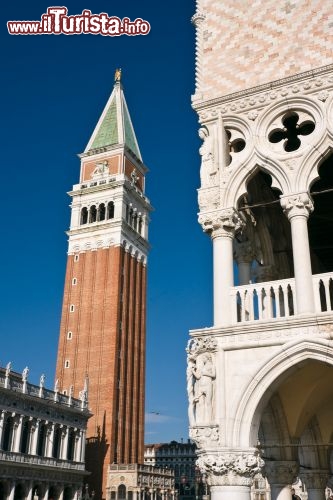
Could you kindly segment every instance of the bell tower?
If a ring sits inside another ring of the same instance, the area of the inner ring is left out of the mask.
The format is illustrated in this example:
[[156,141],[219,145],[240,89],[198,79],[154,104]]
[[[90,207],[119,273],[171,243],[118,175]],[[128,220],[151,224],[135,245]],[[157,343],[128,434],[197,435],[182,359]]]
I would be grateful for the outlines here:
[[59,390],[77,396],[84,379],[89,381],[89,407],[94,415],[88,424],[86,466],[92,473],[88,481],[97,498],[105,498],[106,478],[109,463],[143,463],[144,441],[145,333],[146,311],[146,261],[149,248],[148,239],[149,212],[152,208],[145,194],[145,176],[147,169],[143,163],[124,95],[121,79],[121,71],[117,69],[113,90],[85,150],[80,156],[81,162],[80,179],[69,194],[72,198],[67,263],[56,373]]

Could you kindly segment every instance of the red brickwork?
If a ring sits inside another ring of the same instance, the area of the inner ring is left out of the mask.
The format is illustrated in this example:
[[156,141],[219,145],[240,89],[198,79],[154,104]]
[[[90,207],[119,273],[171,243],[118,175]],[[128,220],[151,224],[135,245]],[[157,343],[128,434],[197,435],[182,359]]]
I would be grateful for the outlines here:
[[[144,266],[121,247],[112,247],[107,249],[100,249],[79,254],[79,260],[75,262],[75,256],[69,255],[67,266],[56,375],[59,380],[59,388],[68,392],[71,385],[74,385],[74,393],[77,398],[84,385],[85,374],[89,376],[89,406],[94,416],[88,422],[87,469],[93,472],[90,483],[99,498],[105,497],[106,478],[107,468],[110,463],[143,463],[144,395],[145,371],[145,300],[146,272]],[[68,331],[72,331],[72,338],[68,339]],[[70,306],[74,304],[74,311],[70,312]],[[65,368],[65,362],[69,360],[69,367]],[[102,493],[98,484],[103,484]],[[72,284],[75,277],[77,284]]]

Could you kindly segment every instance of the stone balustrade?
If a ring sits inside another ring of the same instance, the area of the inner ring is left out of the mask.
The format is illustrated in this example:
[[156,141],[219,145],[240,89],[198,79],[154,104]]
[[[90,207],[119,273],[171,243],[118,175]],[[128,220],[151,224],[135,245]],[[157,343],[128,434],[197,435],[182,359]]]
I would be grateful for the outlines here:
[[[295,284],[295,278],[258,283],[232,287],[231,290],[232,318],[233,325],[240,322],[267,320],[285,318],[297,315],[297,308]],[[333,273],[320,274],[313,275],[313,286],[315,306],[315,311],[319,314],[333,311]]]
[[31,455],[23,453],[17,453],[6,451],[0,451],[0,461],[3,460],[9,462],[23,463],[27,463],[30,465],[37,465],[45,467],[56,467],[62,469],[67,469],[85,471],[85,463],[75,463],[65,460],[44,457]]

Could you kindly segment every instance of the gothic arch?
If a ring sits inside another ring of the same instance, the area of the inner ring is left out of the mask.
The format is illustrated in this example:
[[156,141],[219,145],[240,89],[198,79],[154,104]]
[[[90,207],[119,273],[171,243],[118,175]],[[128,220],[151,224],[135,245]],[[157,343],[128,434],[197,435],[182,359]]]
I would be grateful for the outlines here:
[[239,199],[247,193],[247,185],[251,178],[260,170],[264,171],[270,175],[272,179],[272,187],[277,189],[286,194],[290,192],[290,184],[286,173],[281,166],[270,158],[265,158],[260,156],[254,151],[246,165],[239,166],[232,174],[227,185],[225,198],[223,201],[224,206],[229,207],[236,207]]
[[333,349],[330,340],[320,339],[313,341],[299,338],[291,342],[280,347],[280,352],[275,352],[264,364],[254,376],[244,392],[237,409],[235,417],[235,424],[233,432],[233,441],[235,445],[243,447],[256,446],[262,413],[269,400],[275,392],[277,387],[293,373],[297,371],[302,363],[311,360],[320,362],[333,367]]
[[321,165],[333,152],[333,141],[329,139],[327,135],[318,146],[311,148],[308,154],[304,156],[303,160],[298,170],[297,175],[295,179],[295,192],[309,191],[312,185],[320,178],[319,173],[319,169]]

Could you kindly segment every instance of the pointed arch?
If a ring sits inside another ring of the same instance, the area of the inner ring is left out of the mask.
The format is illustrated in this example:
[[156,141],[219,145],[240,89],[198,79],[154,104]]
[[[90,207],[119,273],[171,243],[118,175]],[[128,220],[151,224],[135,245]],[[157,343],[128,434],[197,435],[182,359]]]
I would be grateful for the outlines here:
[[255,152],[254,153],[246,165],[241,165],[234,171],[229,179],[226,189],[225,199],[223,201],[224,206],[231,207],[236,207],[239,199],[247,193],[247,184],[256,174],[260,170],[270,175],[272,179],[272,187],[280,191],[285,194],[290,192],[290,183],[288,177],[282,167],[276,162],[268,158],[263,158]]

